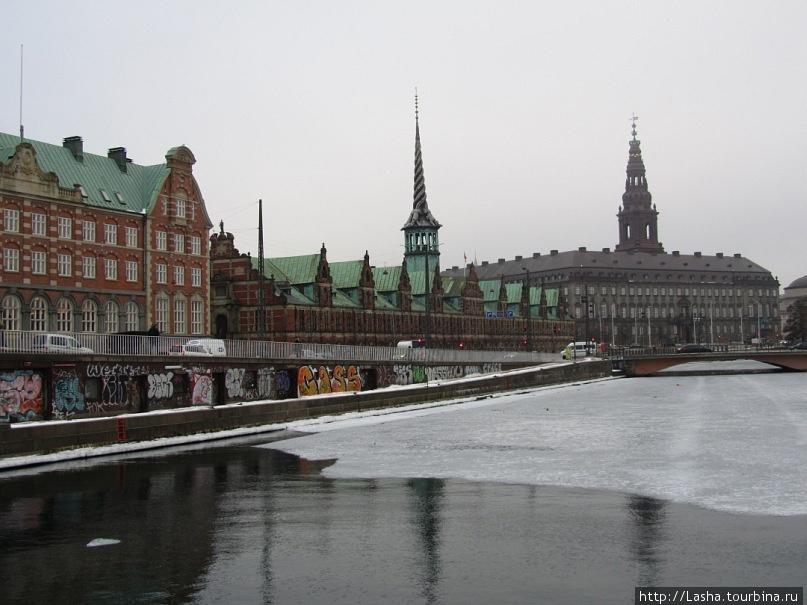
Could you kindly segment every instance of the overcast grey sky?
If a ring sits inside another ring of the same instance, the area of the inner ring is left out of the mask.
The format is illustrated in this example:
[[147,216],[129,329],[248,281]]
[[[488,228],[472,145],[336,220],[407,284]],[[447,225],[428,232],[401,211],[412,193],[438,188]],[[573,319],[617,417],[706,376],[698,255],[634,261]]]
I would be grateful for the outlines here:
[[441,267],[461,266],[464,258],[491,261],[559,250],[612,247],[619,241],[616,216],[624,188],[631,115],[635,112],[650,189],[659,212],[659,236],[667,251],[743,254],[778,275],[783,287],[806,273],[807,181],[807,4],[802,0],[595,1],[293,1],[49,2],[32,0],[5,4],[1,60],[5,83],[0,100],[0,131],[19,132],[20,44],[24,45],[23,121],[26,137],[59,145],[65,136],[82,135],[86,152],[102,154],[120,145],[137,164],[160,164],[168,148],[185,143],[198,158],[194,170],[213,222],[236,234],[237,248],[257,254],[257,199],[264,200],[265,254],[270,257],[317,253],[324,241],[331,261],[356,260],[367,250],[374,265],[399,265],[403,252],[402,227],[412,207],[414,147],[414,90],[418,89],[426,190],[431,211],[441,223]]

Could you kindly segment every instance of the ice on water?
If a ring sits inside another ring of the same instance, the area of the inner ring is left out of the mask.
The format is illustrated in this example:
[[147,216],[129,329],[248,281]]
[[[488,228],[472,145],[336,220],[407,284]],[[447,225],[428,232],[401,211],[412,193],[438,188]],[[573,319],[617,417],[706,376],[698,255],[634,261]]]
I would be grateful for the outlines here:
[[323,472],[331,478],[434,477],[478,481],[563,486],[615,490],[700,505],[715,510],[759,514],[788,515],[807,514],[807,377],[803,374],[668,377],[608,380],[540,389],[451,405],[439,404],[429,408],[379,412],[306,423],[298,428],[313,434],[268,445],[310,459],[338,459]]

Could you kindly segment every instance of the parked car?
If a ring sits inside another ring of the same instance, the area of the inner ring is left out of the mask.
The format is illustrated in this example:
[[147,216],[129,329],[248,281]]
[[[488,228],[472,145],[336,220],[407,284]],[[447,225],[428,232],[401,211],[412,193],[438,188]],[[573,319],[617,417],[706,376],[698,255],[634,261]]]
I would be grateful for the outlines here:
[[790,346],[790,350],[807,350],[807,342],[800,342]]
[[676,353],[699,353],[712,352],[712,349],[703,345],[696,344],[692,343],[693,344],[685,344],[681,346],[676,349]]
[[33,337],[32,350],[39,352],[56,353],[90,354],[94,352],[91,348],[82,346],[79,343],[75,338],[64,334],[50,334],[46,333],[42,334],[37,333]]
[[576,357],[583,357],[593,355],[596,353],[598,345],[594,342],[579,341],[577,342],[570,342],[561,352],[562,359],[572,359]]

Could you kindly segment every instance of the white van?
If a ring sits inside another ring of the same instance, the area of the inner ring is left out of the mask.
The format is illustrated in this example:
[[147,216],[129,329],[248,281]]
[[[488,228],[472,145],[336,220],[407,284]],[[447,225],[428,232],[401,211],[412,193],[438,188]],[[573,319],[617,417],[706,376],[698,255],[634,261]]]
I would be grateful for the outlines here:
[[[426,342],[421,339],[411,340],[400,341],[396,344],[399,351],[394,354],[394,359],[399,360],[410,359],[408,360],[419,359],[425,359],[426,355]],[[414,351],[417,349],[423,349],[419,351]]]
[[219,339],[192,339],[183,344],[174,344],[168,351],[168,355],[187,355],[210,356],[226,356],[226,348],[223,340]]
[[51,333],[38,333],[33,335],[32,348],[35,351],[49,353],[60,353],[89,354],[93,353],[92,348],[81,346],[77,340],[73,337],[65,334]]
[[576,357],[584,357],[594,355],[597,349],[597,344],[594,342],[579,341],[581,342],[571,342],[561,351],[562,359],[573,359]]

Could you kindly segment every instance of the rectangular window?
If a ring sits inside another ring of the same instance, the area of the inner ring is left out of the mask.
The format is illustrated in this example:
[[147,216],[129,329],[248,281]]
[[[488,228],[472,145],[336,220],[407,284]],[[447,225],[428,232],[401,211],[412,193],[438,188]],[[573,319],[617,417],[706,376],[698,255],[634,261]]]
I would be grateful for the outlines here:
[[39,213],[31,213],[32,227],[32,235],[46,236],[46,215]]
[[5,248],[3,251],[3,267],[6,272],[19,272],[19,250],[15,248]]
[[166,333],[168,330],[168,299],[165,297],[156,298],[156,321],[158,329],[162,333]]
[[157,250],[167,250],[167,233],[163,231],[156,231],[156,244],[155,246]]
[[634,296],[635,289],[632,285],[629,289],[629,294],[630,296]]
[[127,304],[126,311],[126,331],[133,331],[137,330],[138,326],[138,308],[136,304],[132,302]]
[[57,260],[58,270],[58,275],[68,277],[72,275],[72,256],[68,254],[64,254],[60,253]]
[[174,237],[174,251],[184,253],[184,234],[174,234],[173,239]]
[[117,245],[117,225],[111,224],[105,224],[105,238],[104,243],[113,245]]
[[138,266],[137,261],[127,260],[126,263],[126,282],[136,282],[138,277]]
[[187,330],[186,325],[186,301],[182,298],[178,298],[174,300],[174,334],[185,334]]
[[191,269],[191,286],[196,287],[201,287],[202,283],[202,272],[201,268],[195,267]]
[[4,230],[10,232],[19,232],[19,210],[15,209],[6,208],[4,211]]
[[72,239],[72,219],[69,217],[58,217],[58,237],[64,239]]
[[176,216],[179,218],[185,218],[186,214],[186,201],[179,197],[176,201]]
[[158,263],[155,267],[156,284],[163,284],[167,283],[167,264]]
[[203,316],[203,302],[200,300],[191,300],[191,334],[202,334],[203,328],[203,324],[202,320]]
[[190,240],[191,244],[191,254],[196,255],[201,255],[201,238],[197,236],[191,236]]
[[184,279],[185,275],[184,266],[178,265],[174,267],[174,285],[184,285]]
[[84,256],[82,260],[82,273],[84,278],[89,279],[95,279],[96,275],[96,258],[91,256]]
[[46,272],[46,253],[43,251],[32,251],[31,256],[31,270],[33,274],[44,275]]
[[125,229],[126,245],[127,247],[136,248],[138,245],[137,228],[128,226]]
[[83,237],[84,241],[89,242],[94,242],[96,238],[96,222],[89,220],[83,220]]
[[105,259],[105,280],[117,280],[117,259]]

